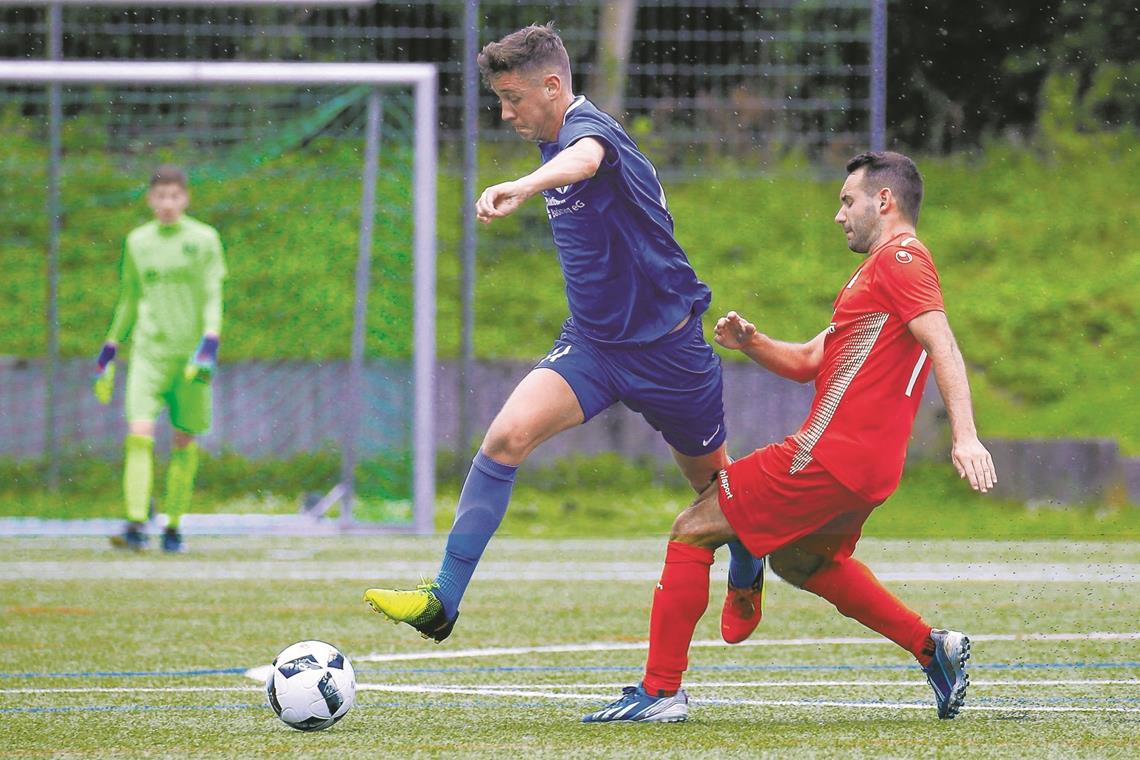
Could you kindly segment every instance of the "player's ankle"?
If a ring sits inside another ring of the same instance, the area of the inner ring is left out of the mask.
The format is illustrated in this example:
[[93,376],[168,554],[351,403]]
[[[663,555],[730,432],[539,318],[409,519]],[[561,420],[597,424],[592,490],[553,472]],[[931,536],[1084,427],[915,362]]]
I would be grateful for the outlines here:
[[644,680],[641,685],[646,694],[654,697],[663,698],[675,696],[679,689],[677,688],[664,688],[658,684],[654,684],[648,680]]
[[933,660],[935,652],[935,645],[929,631],[928,631],[922,643],[919,651],[914,654],[921,667],[927,668]]

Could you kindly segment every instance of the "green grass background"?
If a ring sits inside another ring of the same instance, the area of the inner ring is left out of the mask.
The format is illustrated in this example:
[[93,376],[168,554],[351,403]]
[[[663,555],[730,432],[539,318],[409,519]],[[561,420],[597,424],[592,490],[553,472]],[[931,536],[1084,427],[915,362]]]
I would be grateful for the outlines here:
[[[1076,134],[1053,131],[1026,145],[994,142],[978,153],[917,157],[927,183],[920,233],[938,261],[950,316],[967,362],[982,436],[1101,436],[1116,439],[1126,454],[1140,454],[1140,415],[1133,414],[1139,368],[1140,199],[1133,187],[1140,170],[1136,133]],[[318,137],[303,148],[225,168],[209,165],[194,174],[192,213],[220,228],[229,265],[223,359],[330,358],[349,352],[361,157],[353,144]],[[827,322],[836,290],[857,263],[833,220],[842,173],[838,163],[822,172],[793,157],[764,177],[738,177],[732,165],[703,166],[701,176],[667,175],[664,182],[677,233],[700,276],[714,288],[713,316],[736,308],[777,338],[807,340]],[[109,322],[117,290],[117,263],[124,233],[150,216],[141,198],[140,164],[106,150],[97,129],[80,121],[65,133],[60,301],[61,350],[65,357],[93,356]],[[645,463],[602,457],[568,462],[552,468],[525,468],[504,529],[519,535],[592,535],[600,519],[616,534],[662,533],[690,494],[677,478]],[[533,199],[516,215],[479,229],[475,345],[479,358],[533,358],[546,350],[566,314],[563,286],[542,205]],[[867,527],[871,535],[973,535],[982,528],[998,536],[1140,536],[1135,514],[1117,504],[1056,511],[979,499],[955,479],[949,464],[912,466],[893,501],[909,508],[881,510]],[[0,110],[0,169],[27,182],[0,184],[0,203],[9,212],[0,247],[5,275],[0,281],[0,355],[35,357],[45,354],[46,224],[41,188],[45,183],[46,148],[32,126],[9,110]],[[410,157],[394,139],[384,144],[367,347],[370,356],[408,354]],[[335,452],[290,461],[249,463],[227,454],[203,461],[195,511],[294,511],[299,493],[324,490],[339,471]],[[83,517],[119,514],[119,467],[77,456],[64,461],[61,492],[44,493],[42,462],[0,462],[0,514]],[[439,179],[437,339],[441,358],[459,353],[461,184],[451,171],[456,157],[445,154]],[[479,182],[488,184],[524,174],[537,163],[531,147],[512,143],[482,150]],[[446,529],[458,484],[442,482],[438,526]],[[610,482],[652,483],[648,493],[615,496]],[[177,147],[160,157],[178,160]]]
[[[1126,453],[1140,453],[1140,415],[1125,413],[1134,405],[1140,373],[1140,235],[1140,197],[1134,189],[1140,158],[1135,131],[1110,134],[1048,134],[1029,146],[994,142],[978,153],[917,157],[927,183],[919,232],[938,262],[950,316],[969,366],[981,431],[994,436],[1102,436],[1117,439]],[[293,357],[315,359],[346,356],[350,343],[361,156],[352,144],[316,138],[304,148],[225,172],[205,171],[193,187],[192,213],[218,227],[227,246],[230,277],[227,288],[224,360]],[[833,221],[842,174],[839,160],[821,175],[793,157],[761,179],[736,177],[730,164],[703,167],[700,177],[668,176],[664,185],[679,237],[698,273],[714,291],[711,315],[738,309],[775,337],[806,340],[826,324],[836,290],[857,263]],[[62,180],[64,210],[60,287],[61,350],[65,356],[93,356],[109,322],[117,291],[117,264],[124,233],[147,218],[137,166],[128,174],[121,160],[101,150],[90,124],[79,123],[64,138],[70,152]],[[541,203],[533,200],[514,216],[479,229],[475,345],[477,357],[531,358],[545,351],[566,314],[563,287]],[[8,213],[1,247],[5,275],[0,281],[0,355],[42,356],[46,349],[44,256],[47,232],[43,194],[26,189],[45,185],[45,148],[27,122],[4,110],[0,168],[27,181],[0,185],[0,203]],[[385,142],[367,347],[372,355],[404,355],[411,349],[407,326],[409,262],[409,156],[398,145]],[[462,194],[459,179],[446,170],[439,176],[437,341],[441,358],[458,355],[460,335],[459,291]],[[538,163],[532,147],[513,143],[484,149],[478,182],[483,185],[519,176]],[[444,168],[455,165],[454,156],[443,155]]]

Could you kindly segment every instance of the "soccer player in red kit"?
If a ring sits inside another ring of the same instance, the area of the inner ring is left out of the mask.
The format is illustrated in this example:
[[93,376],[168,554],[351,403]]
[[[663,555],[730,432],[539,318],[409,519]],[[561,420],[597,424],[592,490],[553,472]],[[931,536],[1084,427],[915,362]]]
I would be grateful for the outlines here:
[[771,372],[803,383],[814,379],[816,391],[809,416],[796,433],[730,464],[674,523],[651,613],[649,654],[644,679],[609,706],[583,717],[585,722],[686,720],[689,706],[681,681],[693,632],[709,601],[709,573],[714,549],[737,536],[754,556],[769,555],[771,568],[788,582],[825,598],[840,611],[912,652],[934,690],[939,719],[955,718],[966,697],[969,639],[959,632],[935,629],[881,585],[868,568],[851,556],[866,518],[895,490],[901,478],[907,444],[928,374],[932,368],[951,421],[953,465],[974,490],[985,493],[997,482],[993,461],[976,434],[964,363],[947,320],[935,264],[915,231],[922,199],[922,179],[913,161],[897,152],[864,153],[849,161],[835,221],[843,227],[850,250],[867,256],[839,292],[829,326],[806,344],[774,341],[734,311],[717,321],[715,340],[725,348],[739,350]]

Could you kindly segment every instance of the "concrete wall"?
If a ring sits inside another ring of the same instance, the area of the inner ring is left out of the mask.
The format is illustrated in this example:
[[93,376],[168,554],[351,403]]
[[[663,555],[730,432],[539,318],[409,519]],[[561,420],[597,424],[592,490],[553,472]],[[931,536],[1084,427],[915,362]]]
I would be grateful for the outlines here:
[[[1103,503],[1121,498],[1127,485],[1124,479],[1125,466],[1116,442],[1108,439],[988,439],[986,443],[999,475],[999,481],[994,491],[996,496],[1034,503],[1076,504],[1085,503]],[[1133,491],[1132,502],[1140,504],[1140,492]]]
[[[215,424],[201,442],[209,451],[231,450],[251,458],[281,457],[325,447],[336,448],[354,416],[363,420],[360,454],[409,446],[412,391],[407,362],[372,361],[367,366],[363,409],[353,410],[345,403],[348,362],[242,362],[223,366],[215,381]],[[999,472],[998,495],[1015,500],[1072,503],[1128,500],[1140,505],[1140,461],[1121,458],[1115,442],[1108,440],[987,440]],[[730,453],[738,457],[796,431],[809,410],[813,387],[780,379],[748,363],[725,363],[725,397]],[[62,364],[53,416],[65,449],[110,458],[119,457],[124,426],[122,406],[125,367],[120,366],[120,378],[112,406],[98,406],[90,391],[91,362],[73,359]],[[41,362],[0,361],[0,458],[33,459],[42,456],[46,430],[44,369]],[[618,404],[584,426],[569,431],[539,447],[530,461],[545,464],[569,455],[611,452],[659,461],[664,469],[670,468],[671,456],[660,436],[641,417]],[[531,364],[524,362],[480,362],[469,390],[479,437]],[[949,440],[944,407],[932,378],[927,384],[911,444],[908,461],[942,461],[949,467]],[[456,450],[458,395],[456,362],[440,362],[437,374],[435,435],[440,450]],[[169,447],[169,425],[159,425],[159,451]]]

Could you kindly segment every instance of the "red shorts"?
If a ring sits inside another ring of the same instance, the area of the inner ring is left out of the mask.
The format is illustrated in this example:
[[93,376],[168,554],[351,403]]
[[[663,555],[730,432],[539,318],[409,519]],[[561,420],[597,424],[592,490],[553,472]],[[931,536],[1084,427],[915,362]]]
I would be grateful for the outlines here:
[[743,543],[754,556],[762,557],[778,549],[793,546],[805,552],[831,558],[850,557],[861,534],[861,528],[877,503],[867,501],[844,486],[814,460],[794,475],[789,473],[796,444],[787,438],[783,443],[772,444],[730,464],[719,476],[719,504],[729,523]]

